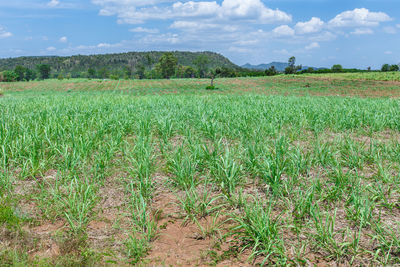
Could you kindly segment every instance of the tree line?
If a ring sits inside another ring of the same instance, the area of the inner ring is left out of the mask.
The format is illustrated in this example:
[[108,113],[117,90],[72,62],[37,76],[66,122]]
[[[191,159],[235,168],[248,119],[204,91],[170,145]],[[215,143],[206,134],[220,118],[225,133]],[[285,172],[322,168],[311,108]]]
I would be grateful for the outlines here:
[[[303,70],[302,65],[296,65],[296,57],[290,57],[288,61],[288,65],[283,72],[280,72],[273,66],[264,71],[266,76],[273,76],[281,73],[288,74],[294,74],[317,73],[321,73],[319,74],[328,73],[346,73],[367,72],[372,71],[370,66],[367,70],[363,70],[354,68],[348,69],[343,68],[342,65],[338,64],[333,65],[330,69],[326,68],[315,69],[311,67]],[[387,64],[384,64],[380,71],[385,72],[394,72],[400,70],[400,64],[395,64],[391,65]]]
[[[180,64],[175,52],[164,52],[156,61],[147,53],[146,60],[137,64],[134,69],[126,65],[121,69],[110,70],[105,67],[97,68],[89,68],[79,76],[74,76],[69,73],[53,71],[51,64],[38,64],[33,68],[29,68],[18,64],[13,70],[7,70],[0,73],[0,82],[28,81],[35,80],[42,80],[52,78],[62,79],[77,78],[85,78],[112,79],[116,80],[121,79],[159,79],[182,78],[211,78],[212,80],[217,77],[242,77],[267,76],[272,76],[283,73],[288,74],[321,73],[333,73],[360,72],[371,71],[370,66],[367,70],[351,69],[345,69],[339,64],[335,64],[329,69],[317,69],[311,68],[303,69],[301,65],[296,65],[296,57],[289,57],[287,66],[283,72],[280,72],[273,66],[264,71],[246,69],[222,64],[222,67],[214,67],[208,54],[202,53],[192,60],[191,65],[186,65]],[[399,71],[399,65],[394,65],[384,64],[381,69],[382,72],[391,71]]]

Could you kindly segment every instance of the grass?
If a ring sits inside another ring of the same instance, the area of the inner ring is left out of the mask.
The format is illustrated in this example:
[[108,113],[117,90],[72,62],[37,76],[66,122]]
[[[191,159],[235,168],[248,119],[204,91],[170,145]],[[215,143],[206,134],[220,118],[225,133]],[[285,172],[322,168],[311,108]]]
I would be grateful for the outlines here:
[[[284,76],[256,78],[216,79],[219,91],[204,90],[207,80],[160,80],[120,81],[117,89],[113,81],[71,80],[4,84],[5,97],[0,98],[0,213],[1,235],[0,260],[12,264],[89,265],[95,262],[103,264],[177,264],[182,257],[191,265],[230,261],[231,265],[241,265],[245,262],[256,265],[298,265],[322,263],[344,265],[399,265],[400,159],[400,127],[399,88],[396,82],[357,80],[361,77],[341,75]],[[199,248],[198,259],[193,258],[193,246]],[[168,248],[161,249],[164,243],[171,244]]]

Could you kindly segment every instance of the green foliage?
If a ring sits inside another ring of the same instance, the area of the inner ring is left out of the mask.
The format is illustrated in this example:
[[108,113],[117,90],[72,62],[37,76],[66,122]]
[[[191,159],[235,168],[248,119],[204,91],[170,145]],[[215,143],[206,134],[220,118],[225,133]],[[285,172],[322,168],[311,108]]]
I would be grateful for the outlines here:
[[64,80],[64,78],[63,74],[59,74],[57,77],[57,79],[61,81],[62,80]]
[[7,199],[4,199],[0,200],[0,225],[5,225],[9,228],[14,228],[19,226],[21,220],[20,219],[16,214],[9,200]]
[[331,72],[338,73],[339,73],[343,71],[343,69],[342,65],[338,64],[334,65],[333,65],[331,69],[333,71]]
[[381,69],[382,72],[386,72],[390,71],[390,65],[388,64],[384,64]]
[[171,77],[175,74],[175,70],[178,62],[178,59],[170,52],[166,52],[159,60],[158,65],[160,72],[163,78],[169,79]]
[[12,82],[16,81],[18,77],[16,73],[12,71],[4,71],[0,73],[0,82]]
[[289,58],[288,63],[288,67],[285,68],[285,74],[294,74],[303,67],[299,66],[294,65],[296,64],[296,58],[293,56]]
[[275,67],[273,66],[272,65],[269,69],[265,70],[265,74],[268,76],[274,76],[278,74],[278,73]]
[[203,54],[201,55],[200,55],[195,59],[193,63],[197,68],[200,77],[203,78],[205,77],[208,70],[209,60],[208,56]]
[[17,77],[18,82],[19,81],[23,81],[25,78],[25,74],[27,70],[28,69],[22,66],[16,66],[14,70],[15,73]]
[[96,76],[96,70],[93,68],[89,68],[88,71],[88,78],[95,78]]
[[45,79],[49,79],[50,77],[50,73],[51,69],[50,65],[46,64],[40,64],[36,66],[37,70],[39,74],[39,78],[43,80]]
[[400,68],[399,65],[394,64],[390,66],[390,71],[399,71]]
[[139,64],[137,67],[136,74],[137,75],[139,79],[144,79],[145,77],[145,66],[143,64]]

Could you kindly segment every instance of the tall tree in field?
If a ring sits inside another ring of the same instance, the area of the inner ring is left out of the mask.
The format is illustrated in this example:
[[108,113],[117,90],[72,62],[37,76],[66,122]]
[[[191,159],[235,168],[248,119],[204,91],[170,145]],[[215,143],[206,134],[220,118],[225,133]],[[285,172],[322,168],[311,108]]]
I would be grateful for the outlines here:
[[194,60],[193,64],[194,63],[198,70],[199,74],[200,77],[203,78],[205,77],[208,71],[208,65],[210,61],[208,57],[205,55],[200,55]]
[[301,65],[299,66],[294,65],[296,64],[296,58],[293,56],[289,58],[288,63],[288,67],[285,68],[285,74],[294,74],[303,67]]
[[390,65],[388,64],[384,64],[381,69],[382,72],[386,72],[390,71]]
[[338,73],[343,71],[343,69],[342,65],[338,64],[334,65],[333,65],[331,69],[333,71],[331,72]]
[[177,59],[171,52],[167,52],[162,55],[159,61],[159,66],[162,77],[168,79],[172,76],[174,75],[176,67],[177,67],[178,60]]
[[39,78],[42,79],[48,79],[50,77],[50,73],[51,69],[50,65],[44,64],[39,64],[41,65],[37,65],[37,69],[39,74]]

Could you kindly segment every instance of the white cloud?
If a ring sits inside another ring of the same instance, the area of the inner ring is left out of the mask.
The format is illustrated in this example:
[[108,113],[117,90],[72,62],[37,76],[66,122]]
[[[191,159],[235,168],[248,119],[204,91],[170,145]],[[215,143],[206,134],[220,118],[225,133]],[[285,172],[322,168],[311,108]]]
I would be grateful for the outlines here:
[[283,25],[274,29],[273,32],[276,36],[292,36],[296,33],[295,32],[292,28],[287,25]]
[[100,48],[109,48],[120,47],[121,45],[121,43],[112,44],[106,43],[100,43],[95,47]]
[[52,52],[56,50],[56,48],[51,46],[52,47],[48,47],[46,50],[50,52]]
[[388,27],[384,27],[383,30],[385,33],[390,34],[395,34],[397,33],[397,29],[395,27],[391,26],[386,26]]
[[233,32],[238,30],[238,26],[232,25],[228,25],[216,23],[207,22],[199,21],[192,21],[181,20],[173,22],[170,26],[170,28],[174,29],[178,29],[186,31],[216,31]]
[[7,31],[6,30],[6,29],[1,26],[0,27],[0,39],[7,38],[12,36],[12,33]]
[[286,13],[279,10],[274,10],[267,7],[259,0],[225,0],[220,4],[214,1],[204,1],[196,2],[192,1],[182,2],[179,1],[169,6],[162,5],[158,7],[157,3],[164,2],[174,2],[169,0],[161,1],[115,0],[91,0],[95,4],[101,6],[100,15],[108,16],[117,15],[119,23],[136,24],[143,23],[149,20],[159,20],[189,18],[192,22],[195,18],[202,19],[236,22],[245,21],[262,24],[280,22],[287,22],[291,21],[292,17]]
[[129,30],[132,32],[139,33],[143,33],[154,34],[159,33],[159,30],[157,29],[152,29],[140,27],[137,27]]
[[399,28],[400,28],[400,24],[397,24],[396,27]]
[[299,34],[304,34],[315,33],[320,32],[323,28],[325,23],[319,18],[315,17],[313,17],[310,21],[304,22],[298,22],[295,27],[296,33]]
[[374,33],[374,31],[372,29],[368,28],[357,28],[352,32],[351,33],[351,34],[356,35],[369,35]]
[[63,43],[64,43],[68,42],[68,38],[65,36],[62,37],[58,40]]
[[306,50],[310,50],[320,48],[320,46],[318,42],[314,42],[310,44],[305,47]]
[[390,16],[385,13],[381,12],[371,12],[365,8],[356,8],[355,10],[342,12],[329,22],[329,26],[334,27],[352,27],[365,26],[369,27],[374,26],[378,26],[382,22],[386,22],[392,20]]
[[60,1],[56,0],[52,0],[46,4],[50,7],[57,7],[60,3]]
[[384,54],[388,55],[392,55],[394,53],[391,51],[385,51]]

